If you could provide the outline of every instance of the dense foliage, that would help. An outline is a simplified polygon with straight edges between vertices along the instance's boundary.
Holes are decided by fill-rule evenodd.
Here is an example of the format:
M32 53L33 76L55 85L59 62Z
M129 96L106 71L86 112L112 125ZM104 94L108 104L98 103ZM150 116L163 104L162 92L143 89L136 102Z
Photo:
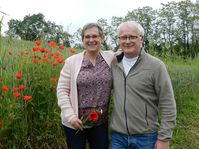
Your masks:
M24 18L22 21L11 19L8 23L9 30L7 32L8 35L12 37L19 37L24 40L34 41L37 40L42 39L48 41L54 41L60 44L62 44L68 47L70 46L69 37L70 39L71 35L63 30L63 26L60 25L56 25L55 23L49 21L45 21L44 16L44 15L40 13L38 14L28 15L24 17Z

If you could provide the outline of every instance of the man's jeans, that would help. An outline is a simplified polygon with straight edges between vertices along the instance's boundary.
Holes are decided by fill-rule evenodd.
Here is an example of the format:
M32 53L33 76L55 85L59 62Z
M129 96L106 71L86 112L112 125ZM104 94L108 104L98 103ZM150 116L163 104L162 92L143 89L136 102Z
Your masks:
M111 144L111 149L154 149L154 146L157 140L157 133L151 133L136 135L132 135L130 136L118 133L113 131L112 133Z

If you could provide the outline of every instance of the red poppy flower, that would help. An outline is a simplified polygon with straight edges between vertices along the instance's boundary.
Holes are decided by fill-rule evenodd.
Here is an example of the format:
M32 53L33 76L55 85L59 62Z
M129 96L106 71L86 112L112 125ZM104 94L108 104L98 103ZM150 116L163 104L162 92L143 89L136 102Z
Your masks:
M39 48L39 50L42 54L43 53L45 52L45 48Z
M69 53L74 54L75 52L75 50L74 49L71 49L70 48Z
M32 96L24 96L24 98L23 99L27 101L28 100L32 100Z
M40 60L43 62L48 62L48 58L46 57L44 57Z
M41 42L42 41L38 40L34 42L36 43L35 44L38 46L40 46Z
M49 43L50 48L51 47L52 47L56 46L56 42L52 41Z
M19 89L24 89L25 87L22 83L20 86L19 84Z
M56 52L58 51L54 52L54 58L56 58L60 56L60 52Z
M99 114L95 111L91 111L89 117L89 121L98 121L99 117Z
M4 121L0 120L0 125L4 125Z
M32 62L34 63L38 63L39 61L39 59L33 59Z
M2 90L6 92L9 90L7 86L5 85L3 85Z
M16 92L20 89L17 87L13 87L13 91Z
M57 61L60 63L64 62L65 59L63 58L57 58Z
M51 61L51 64L52 66L56 66L57 64L57 63L53 61L52 63Z
M56 83L57 82L57 78L50 78L50 82L52 83Z
M59 45L59 49L62 50L64 50L64 46L63 45Z
M39 47L32 47L32 50L35 52L39 50Z
M14 96L17 98L21 96L22 95L18 92L17 92L13 94L15 95Z
M26 54L27 56L28 52L22 51L20 51L21 56L22 55L25 55Z
M18 73L14 76L18 79L22 78L22 74L20 73Z

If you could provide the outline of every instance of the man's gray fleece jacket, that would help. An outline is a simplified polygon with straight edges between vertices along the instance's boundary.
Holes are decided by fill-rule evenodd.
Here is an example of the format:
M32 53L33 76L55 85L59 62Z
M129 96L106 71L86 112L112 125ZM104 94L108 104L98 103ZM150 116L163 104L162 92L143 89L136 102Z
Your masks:
M117 56L117 62L112 64L112 68L114 87L113 109L111 117L111 129L122 134L128 135L141 134L147 133L158 132L158 139L165 141L170 140L172 136L173 130L175 126L176 120L176 105L172 86L170 78L165 65L162 61L154 57L142 50L137 61L133 67L132 67L127 76L125 76L124 69L121 61L123 57L123 53Z

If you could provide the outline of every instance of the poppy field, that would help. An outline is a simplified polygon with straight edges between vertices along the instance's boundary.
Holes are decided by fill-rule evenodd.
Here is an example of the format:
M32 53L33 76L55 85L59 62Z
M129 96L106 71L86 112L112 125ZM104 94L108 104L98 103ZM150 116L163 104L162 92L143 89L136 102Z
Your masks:
M62 45L57 45L55 42L45 43L39 40L34 42L34 43L26 41L15 41L8 39L0 41L2 42L0 54L0 66L1 64L0 73L0 148L48 148L46 147L55 148L63 148L65 145L65 139L60 129L62 129L59 115L60 113L57 103L56 94L56 86L60 71L66 58L76 52L74 49L68 49Z

